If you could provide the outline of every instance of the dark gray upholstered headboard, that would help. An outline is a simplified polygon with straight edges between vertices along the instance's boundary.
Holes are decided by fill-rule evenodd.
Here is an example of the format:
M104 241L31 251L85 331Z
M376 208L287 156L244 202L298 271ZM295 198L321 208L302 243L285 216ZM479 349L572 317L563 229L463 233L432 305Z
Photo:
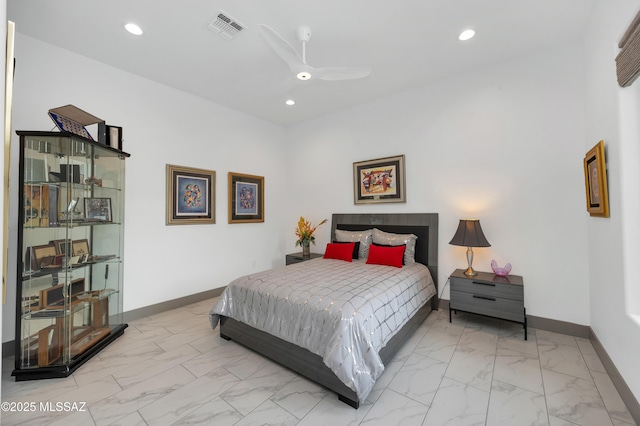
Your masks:
M425 264L429 269L437 289L438 285L438 213L408 213L406 214L332 214L331 240L335 239L335 229L356 231L377 228L386 232L405 234L411 233L417 236L415 261ZM438 302L436 294L435 307Z

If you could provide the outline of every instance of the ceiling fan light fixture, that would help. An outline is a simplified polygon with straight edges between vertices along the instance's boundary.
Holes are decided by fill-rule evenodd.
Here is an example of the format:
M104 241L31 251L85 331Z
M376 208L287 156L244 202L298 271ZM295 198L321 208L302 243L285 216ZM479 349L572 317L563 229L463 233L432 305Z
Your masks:
M471 29L466 29L460 34L458 38L462 41L466 41L469 40L475 36L475 31Z
M130 33L134 35L142 35L143 33L142 29L136 24L134 23L128 23L123 27Z
M305 81L310 79L311 78L311 74L310 73L306 71L302 71L302 72L297 73L296 77L300 80Z

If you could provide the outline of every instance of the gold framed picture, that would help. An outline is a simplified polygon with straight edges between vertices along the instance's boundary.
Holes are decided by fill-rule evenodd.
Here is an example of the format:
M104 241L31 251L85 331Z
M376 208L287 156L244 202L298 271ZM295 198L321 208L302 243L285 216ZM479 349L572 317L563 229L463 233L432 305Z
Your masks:
M609 210L608 191L604 141L602 140L586 153L584 160L584 167L587 210L591 216L602 217L609 217Z
M195 224L215 224L215 193L216 171L186 167L167 164L166 169L167 178L166 225Z
M228 174L228 188L229 208L228 221L230 224L235 223L245 223L264 222L264 177L230 172Z

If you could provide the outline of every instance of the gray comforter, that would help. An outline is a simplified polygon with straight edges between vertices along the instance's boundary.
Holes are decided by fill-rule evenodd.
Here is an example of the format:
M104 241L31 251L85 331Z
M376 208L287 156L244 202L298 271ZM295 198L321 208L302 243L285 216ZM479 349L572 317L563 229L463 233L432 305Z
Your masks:
M430 273L424 265L418 263L400 268L367 264L363 261L350 262L319 258L238 278L228 285L210 314L211 326L216 329L220 316L227 316L304 348L322 357L324 362L342 382L357 393L359 399L362 403L385 368L378 353L394 335L436 291Z

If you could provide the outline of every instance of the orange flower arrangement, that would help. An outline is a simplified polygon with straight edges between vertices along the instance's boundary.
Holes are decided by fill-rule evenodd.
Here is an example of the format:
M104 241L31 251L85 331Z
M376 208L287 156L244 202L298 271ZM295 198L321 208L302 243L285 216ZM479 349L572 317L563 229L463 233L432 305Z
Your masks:
M312 228L310 221L306 220L301 216L298 223L295 233L298 238L296 242L296 246L308 246L312 243L315 244L315 238L313 235L317 228L327 222L327 219L322 220L319 224Z

